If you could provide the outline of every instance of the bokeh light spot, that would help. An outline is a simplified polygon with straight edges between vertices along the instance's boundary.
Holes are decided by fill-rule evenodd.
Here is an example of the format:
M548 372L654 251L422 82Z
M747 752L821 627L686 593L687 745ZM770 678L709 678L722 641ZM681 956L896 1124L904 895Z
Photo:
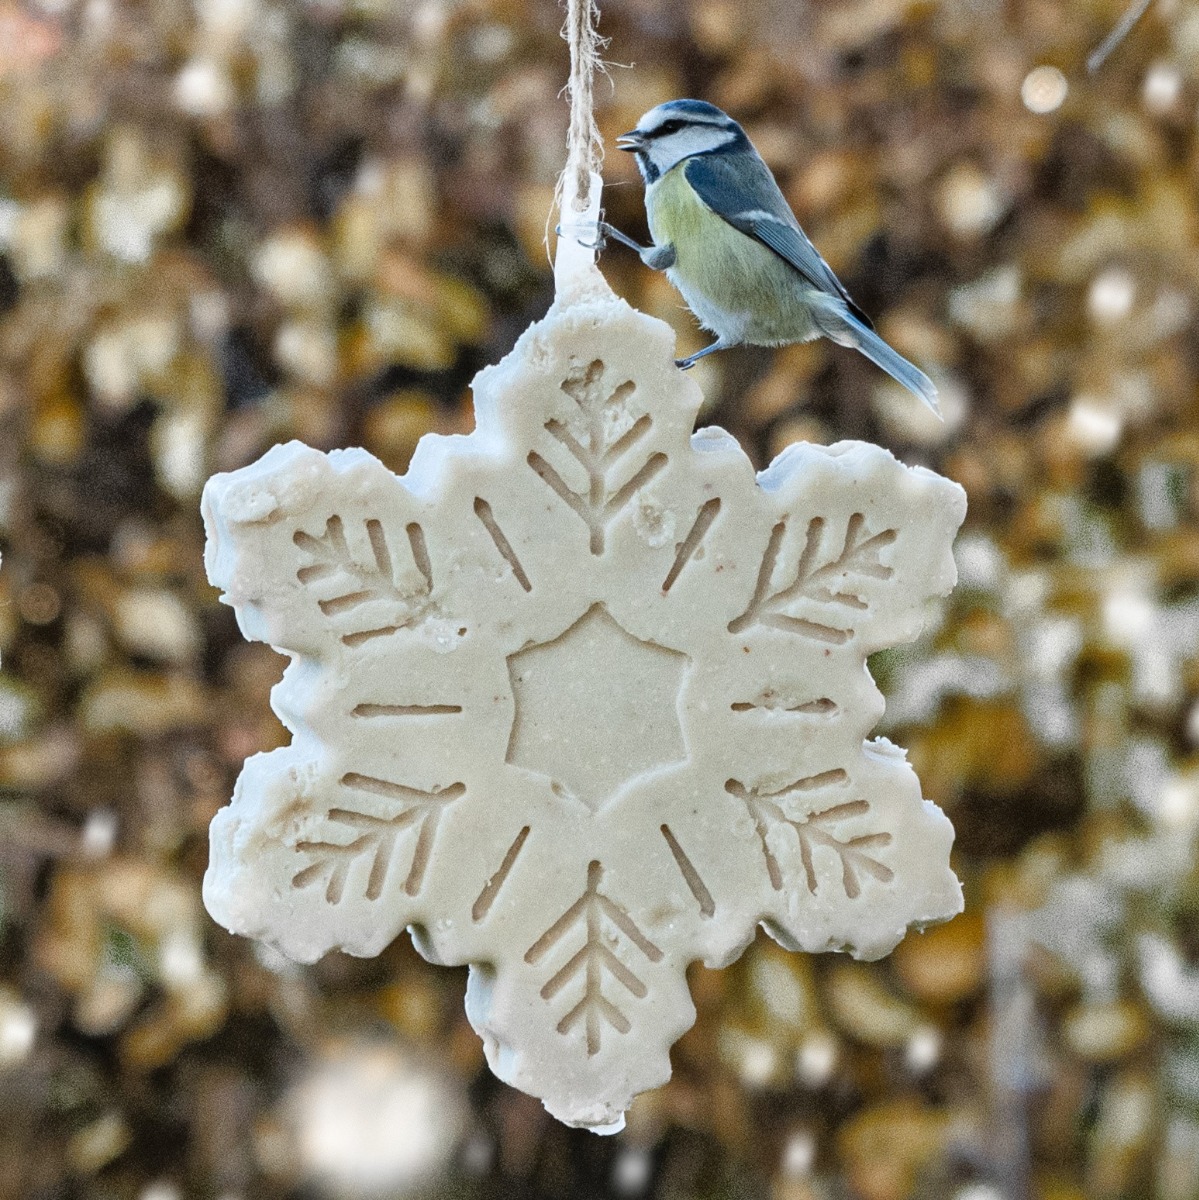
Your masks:
M1021 89L1021 97L1025 106L1029 111L1039 114L1046 114L1057 110L1063 104L1068 92L1068 83L1065 76L1058 68L1050 66L1041 66L1034 69L1025 77Z

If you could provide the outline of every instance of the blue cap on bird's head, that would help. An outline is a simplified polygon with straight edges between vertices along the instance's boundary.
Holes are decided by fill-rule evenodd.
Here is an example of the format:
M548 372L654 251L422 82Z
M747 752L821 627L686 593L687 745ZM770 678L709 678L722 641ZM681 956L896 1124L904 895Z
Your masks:
M687 98L679 98L661 104L651 112L670 113L712 123L730 120L727 114L717 106L706 101Z

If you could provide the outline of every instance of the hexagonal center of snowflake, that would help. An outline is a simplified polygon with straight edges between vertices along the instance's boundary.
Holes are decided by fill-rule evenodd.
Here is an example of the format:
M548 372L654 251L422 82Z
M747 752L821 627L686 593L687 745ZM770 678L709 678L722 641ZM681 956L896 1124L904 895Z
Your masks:
M678 700L688 659L685 654L637 638L621 627L602 604L597 604L559 637L524 649L508 658L515 703L515 716L506 761L548 776L554 785L597 811L628 782L650 771L684 760L687 752L678 715Z

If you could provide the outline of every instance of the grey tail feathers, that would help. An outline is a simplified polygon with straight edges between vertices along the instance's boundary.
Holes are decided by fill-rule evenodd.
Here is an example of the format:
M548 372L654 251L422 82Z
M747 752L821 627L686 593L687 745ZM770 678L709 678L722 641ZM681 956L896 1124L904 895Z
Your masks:
M937 388L929 377L897 352L872 330L865 326L846 310L817 312L817 318L824 333L837 343L855 348L926 404L936 416L942 417L937 400Z

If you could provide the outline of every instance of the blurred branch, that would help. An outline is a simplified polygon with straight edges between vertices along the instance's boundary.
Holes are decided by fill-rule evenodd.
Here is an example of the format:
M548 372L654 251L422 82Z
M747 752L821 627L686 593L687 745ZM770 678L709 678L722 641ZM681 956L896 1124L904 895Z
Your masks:
M1099 46L1087 57L1087 73L1095 73L1103 64L1110 55L1122 42L1145 13L1153 0L1134 0L1117 24Z

